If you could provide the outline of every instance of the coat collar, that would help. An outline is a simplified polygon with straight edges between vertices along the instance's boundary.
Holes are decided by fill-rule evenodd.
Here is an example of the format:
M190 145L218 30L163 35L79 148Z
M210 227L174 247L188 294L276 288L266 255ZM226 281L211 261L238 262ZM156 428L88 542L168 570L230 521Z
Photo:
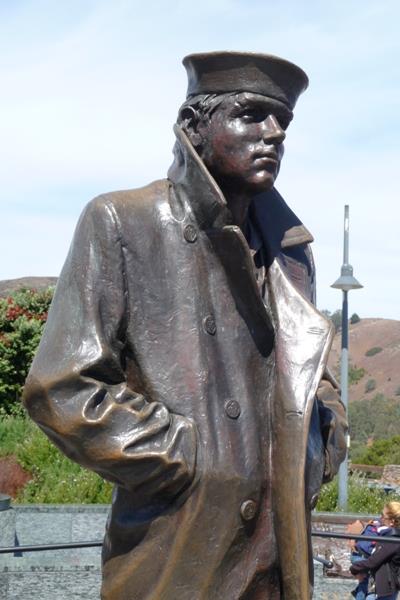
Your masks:
M187 136L180 126L175 123L174 130L177 139L174 149L175 159L168 172L168 177L173 184L178 196L187 201L194 212L198 225L203 229L221 227L232 222L232 217L222 192L189 140Z
M232 224L232 216L228 208L226 200L221 190L196 151L185 133L179 125L175 124L174 129L177 141L174 149L175 159L168 173L168 177L174 185L177 194L189 203L195 215L199 226L204 229L216 228ZM277 190L273 189L258 195L254 198L249 211L249 217L256 225L265 243L280 249L311 242L314 238L285 202Z

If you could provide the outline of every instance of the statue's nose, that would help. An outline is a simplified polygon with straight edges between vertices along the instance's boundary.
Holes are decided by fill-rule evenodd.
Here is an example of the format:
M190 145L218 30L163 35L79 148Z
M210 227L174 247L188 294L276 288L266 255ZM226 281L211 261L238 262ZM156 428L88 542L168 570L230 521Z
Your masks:
M267 142L282 143L287 135L279 123L278 119L274 115L270 114L265 120L263 124L264 128L263 137L264 141Z

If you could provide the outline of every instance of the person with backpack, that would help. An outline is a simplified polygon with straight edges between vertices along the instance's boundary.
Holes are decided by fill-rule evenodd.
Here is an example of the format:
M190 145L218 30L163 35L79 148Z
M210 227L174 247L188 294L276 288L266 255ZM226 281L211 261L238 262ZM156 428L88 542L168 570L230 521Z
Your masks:
M388 527L379 533L374 552L367 558L362 559L355 562L351 565L350 570L353 575L371 572L375 580L376 600L396 600L398 596L398 592L400 588L400 502L391 501L384 506L381 518L382 525ZM380 539L387 536L399 537L399 543L386 543Z
M376 542L368 540L350 540L351 553L350 558L352 564L361 560L368 558L370 557L375 547ZM363 536L373 536L378 535L378 529L381 524L379 520L369 520L366 524L359 520L349 525L347 529L348 533L354 533ZM358 583L355 589L351 593L355 600L371 600L376 597L374 593L373 596L368 594L370 579L369 573L362 572L356 576Z
M348 526L348 532L363 536L376 536L380 535L389 528L381 523L381 519L369 520L366 524L358 520ZM369 558L374 551L376 546L376 541L358 539L349 541L352 549L350 559L352 564L364 559ZM371 581L370 574L361 573L356 576L358 580L358 584L355 589L351 592L355 600L375 600L375 593L368 592L371 588Z

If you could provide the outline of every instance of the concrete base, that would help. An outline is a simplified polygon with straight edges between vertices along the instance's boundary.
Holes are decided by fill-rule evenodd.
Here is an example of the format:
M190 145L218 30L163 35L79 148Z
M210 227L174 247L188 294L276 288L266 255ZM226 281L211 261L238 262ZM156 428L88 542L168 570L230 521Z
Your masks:
M15 545L16 524L16 511L12 508L8 508L10 509L0 511L0 546L6 547L10 547Z
M323 576L323 568L321 564L314 564L314 589L313 600L353 600L353 597L350 592L358 585L356 580L329 577Z
M101 547L76 549L43 551L20 554L0 554L0 600L98 600L100 596L101 572ZM63 543L78 541L95 541L103 539L109 506L105 505L17 505L12 509L0 512L0 546Z
M46 560L42 557L37 559L27 558L8 558L0 568L0 600L99 600L100 596L101 574L100 558L96 564L74 564L65 560ZM338 600L351 599L350 591L357 585L355 581L336 578L327 578L322 576L322 569L321 565L315 565L315 583L313 600Z
M75 564L64 559L57 559L49 557L46 561L43 556L36 559L30 558L23 558L10 557L1 560L0 573L0 600L98 600L100 596L101 570L99 558L96 564L82 564Z
M0 555L0 600L99 600L101 580L101 548L91 548L34 552L21 555ZM15 537L20 545L63 542L102 540L104 533L106 520L109 507L100 505L30 505L22 506L18 505L11 509L0 511L0 546L15 546ZM320 563L315 563L315 583L313 600L338 600L351 599L350 591L356 586L356 581L323 577L323 570Z

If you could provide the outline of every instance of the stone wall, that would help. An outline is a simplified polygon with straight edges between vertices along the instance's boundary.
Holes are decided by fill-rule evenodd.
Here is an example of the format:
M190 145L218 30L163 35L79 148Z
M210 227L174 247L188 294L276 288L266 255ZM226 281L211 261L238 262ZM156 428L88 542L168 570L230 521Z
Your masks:
M381 479L381 483L385 484L389 484L395 486L400 486L400 465L385 465Z
M99 600L101 569L101 547L44 551L0 555L0 600ZM16 506L16 507L0 512L0 546L64 543L69 542L102 540L109 506L98 505L67 505L61 506L39 505Z

